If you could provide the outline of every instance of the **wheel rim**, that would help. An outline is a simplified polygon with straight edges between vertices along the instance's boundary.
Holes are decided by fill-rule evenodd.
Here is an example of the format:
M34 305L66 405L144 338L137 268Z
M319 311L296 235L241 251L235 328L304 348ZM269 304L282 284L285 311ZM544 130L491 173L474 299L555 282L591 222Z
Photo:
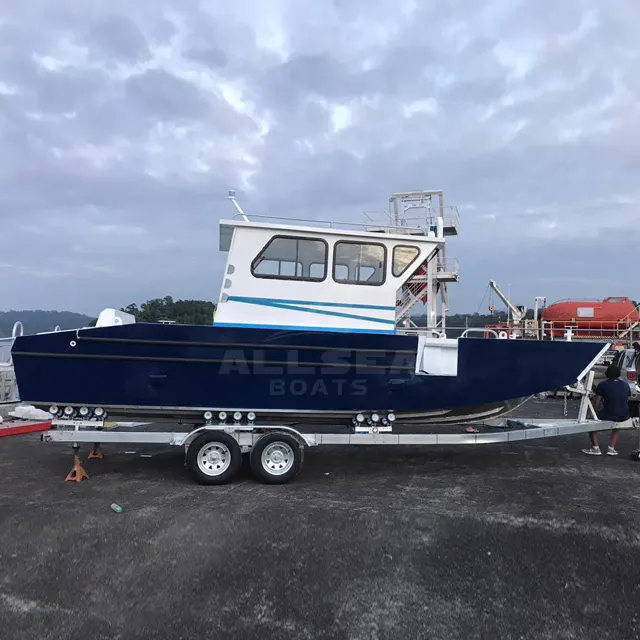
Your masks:
M197 456L197 462L199 470L208 476L213 477L223 474L229 467L231 463L231 451L225 444L218 442L209 442L200 449Z
M294 452L291 446L284 442L274 442L265 447L261 457L262 466L270 475L282 475L288 472L293 467L294 461Z

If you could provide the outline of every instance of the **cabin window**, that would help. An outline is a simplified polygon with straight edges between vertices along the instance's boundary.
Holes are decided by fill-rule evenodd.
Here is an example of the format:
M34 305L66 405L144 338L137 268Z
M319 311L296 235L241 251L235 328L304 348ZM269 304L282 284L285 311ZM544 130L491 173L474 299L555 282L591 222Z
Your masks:
M270 276L274 276L291 277L297 275L301 275L302 270L300 262L296 264L294 261L264 260L259 264L254 271L254 275L265 277Z
M344 281L349 279L349 270L347 265L341 264L334 264L334 279L337 281Z
M314 281L321 281L326 279L328 247L326 241L288 236L274 236L261 251L253 261L251 268L253 276L261 278Z
M326 263L316 263L318 262L310 264L309 273L310 278L315 279L324 279L326 272Z
M336 282L348 284L377 285L383 284L385 280L386 262L386 249L384 245L371 243L361 243L349 241L337 241L334 248L334 258L333 277Z
M399 245L394 247L393 253L392 270L392 274L394 277L398 277L402 275L412 263L413 263L420 253L419 248L412 246L405 246Z

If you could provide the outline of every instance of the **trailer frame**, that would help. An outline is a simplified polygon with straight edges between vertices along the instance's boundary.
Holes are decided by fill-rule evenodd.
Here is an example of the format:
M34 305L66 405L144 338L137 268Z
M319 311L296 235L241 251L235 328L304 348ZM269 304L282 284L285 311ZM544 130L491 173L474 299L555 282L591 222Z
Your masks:
M594 375L592 370L586 377L586 383L579 383L569 390L582 395L577 419L510 419L492 420L476 425L490 428L487 432L439 433L393 433L395 425L361 424L354 426L352 433L334 433L308 432L290 425L241 424L237 421L231 424L212 424L195 425L190 431L155 431L146 429L106 428L105 420L53 418L51 429L41 434L42 442L72 443L75 455L74 466L67 479L79 481L88 476L80 464L78 454L81 443L93 444L92 458L101 457L100 444L146 444L184 447L185 453L185 464L196 480L203 484L223 484L231 480L239 468L244 454L249 454L252 471L260 481L270 484L282 484L292 479L301 470L304 448L324 445L403 445L438 446L506 444L614 429L613 423L598 420L590 398Z

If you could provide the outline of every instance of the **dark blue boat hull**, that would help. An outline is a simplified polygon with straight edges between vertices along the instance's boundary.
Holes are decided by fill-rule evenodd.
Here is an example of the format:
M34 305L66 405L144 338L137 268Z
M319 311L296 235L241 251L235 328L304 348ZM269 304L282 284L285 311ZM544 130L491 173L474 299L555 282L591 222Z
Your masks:
M240 410L281 414L353 414L359 411L391 411L418 419L453 411L453 415L494 407L510 408L513 403L537 393L575 383L577 376L597 358L605 344L555 341L504 340L478 338L458 340L458 372L456 376L415 375L417 336L389 335L150 324L136 324L20 337L16 340L12 352L20 395L23 401L45 408L50 404L103 407L113 415L145 415L157 411L180 413L210 409Z

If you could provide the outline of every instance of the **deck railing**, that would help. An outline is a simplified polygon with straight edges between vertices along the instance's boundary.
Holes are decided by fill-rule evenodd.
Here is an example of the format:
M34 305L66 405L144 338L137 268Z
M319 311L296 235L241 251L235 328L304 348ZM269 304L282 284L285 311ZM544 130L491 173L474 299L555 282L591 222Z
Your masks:
M462 337L466 330L473 329L466 337L483 338L508 337L515 332L518 338L544 340L566 340L568 327L556 327L554 336L550 335L549 329L545 326L545 333L541 336L541 327L535 328L530 325L526 327L509 327L501 323L477 327L471 326L455 326L446 324L446 337L453 338ZM587 334L577 332L571 327L571 340L578 341L606 342L611 343L613 348L625 348L636 342L640 342L640 328L634 329L629 337L621 338L616 335L612 335L611 330L591 331ZM396 331L402 334L416 335L434 331L442 332L440 318L438 328L430 329L424 326L424 318L419 319L421 326L417 326L415 321L405 315L396 314L398 325ZM408 320L410 326L405 326Z
M429 266L436 265L436 273L458 276L460 272L460 262L455 258L448 257L443 260L434 260L429 263ZM409 282L412 283L420 283L428 281L428 274L413 275Z
M453 229L457 235L460 227L460 215L457 206L446 206L441 209L437 208L426 208L422 215L407 215L406 212L399 217L397 224L395 223L393 215L390 213L377 214L365 213L368 227L382 227L387 226L391 228L397 228L411 230L421 230L426 232L437 227L438 219L442 217L445 234L450 236ZM374 217L376 214L387 220L381 224L376 221Z
M611 322L590 321L583 319L576 322L556 321L544 321L540 323L540 329L545 335L552 339L563 336L567 331L571 331L573 339L595 339L618 340L626 342L632 342L640 339L640 323L620 322L614 327Z
M442 216L445 228L451 228L459 232L460 222L460 215L457 206L444 206L441 211L437 208L427 209L425 214L421 216L405 216L404 219L408 225L418 226L423 225L436 225L438 218Z
M18 401L18 396L15 375L11 355L11 350L15 337L0 338L0 404L14 403Z
M428 235L430 230L428 226L411 226L399 223L398 225L391 222L380 224L374 222L356 223L337 220L328 220L268 215L244 214L251 221L267 223L271 221L289 224L296 226L300 223L306 226L334 229L365 231L372 231L372 228L379 232L403 235ZM233 216L234 220L242 218L242 215L238 213Z
M10 366L12 362L11 357L11 349L15 338L0 338L0 366Z

